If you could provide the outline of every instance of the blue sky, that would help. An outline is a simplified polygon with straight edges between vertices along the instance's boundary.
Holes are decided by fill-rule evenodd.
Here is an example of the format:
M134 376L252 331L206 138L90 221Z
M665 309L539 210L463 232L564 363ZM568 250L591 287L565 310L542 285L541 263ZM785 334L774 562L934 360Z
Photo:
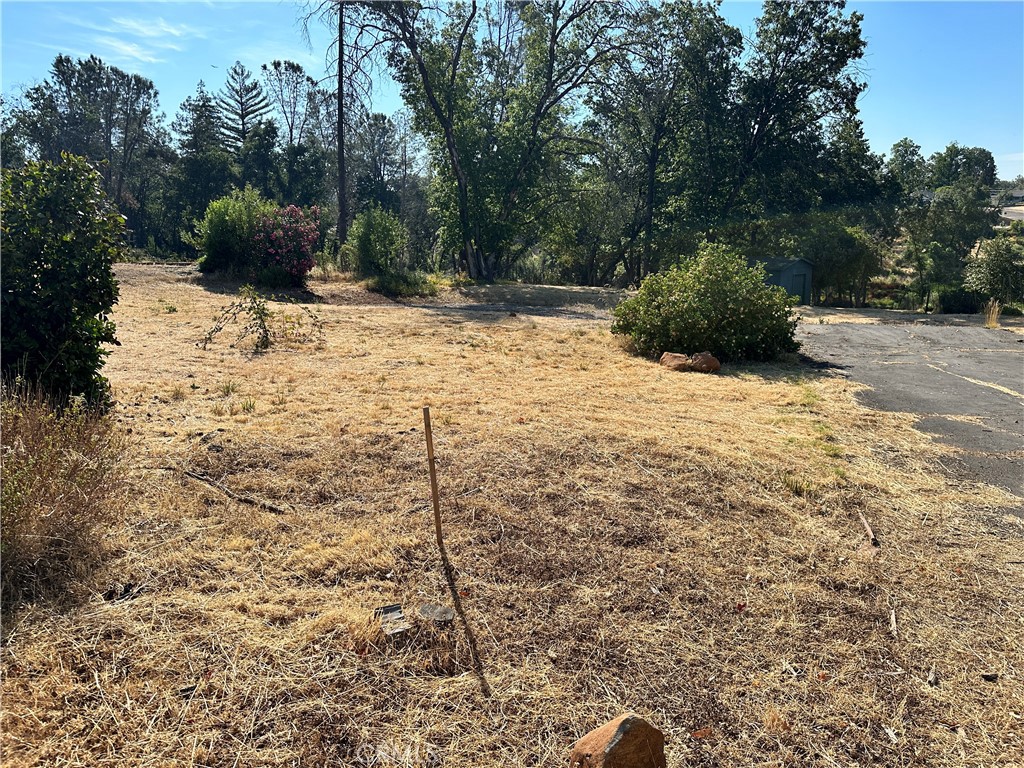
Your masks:
M1024 2L850 2L849 8L864 14L863 30L869 46L861 67L870 87L859 103L866 134L875 152L886 152L895 141L907 135L922 146L925 155L942 149L951 141L990 149L996 157L1000 178L1011 178L1024 172ZM323 76L328 35L322 28L311 28L312 49L303 42L296 3L274 0L263 2L113 2L4 0L0 5L2 37L2 88L5 96L44 78L54 57L60 52L81 58L94 53L109 63L152 79L161 93L160 103L170 119L201 78L213 92L222 86L227 68L237 59L254 71L274 58L296 60L315 76ZM726 0L721 11L732 23L751 33L760 3ZM394 88L382 86L375 108L391 113L402 106Z

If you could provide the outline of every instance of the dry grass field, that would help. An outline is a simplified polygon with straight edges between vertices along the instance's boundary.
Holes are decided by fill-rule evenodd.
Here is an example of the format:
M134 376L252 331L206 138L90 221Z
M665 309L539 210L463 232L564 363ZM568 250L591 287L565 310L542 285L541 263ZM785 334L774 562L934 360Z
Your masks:
M120 342L106 366L118 400L117 419L130 434L133 498L128 516L108 531L104 567L64 603L25 606L4 624L2 763L13 766L563 766L574 739L624 710L635 710L667 733L669 766L1020 766L1024 759L1024 529L1007 509L1019 501L991 487L954 484L939 470L948 450L912 429L910 417L864 409L843 377L801 365L728 367L718 376L673 373L624 352L603 321L404 307L374 299L345 284L313 284L334 302L313 307L325 323L322 345L278 345L257 357L231 346L230 327L204 351L195 346L231 296L145 267L124 266L116 319ZM431 406L446 538L465 620L440 629L420 621L399 640L385 639L372 613L379 606L452 602L434 543L421 407ZM861 515L876 532L880 547L869 546Z

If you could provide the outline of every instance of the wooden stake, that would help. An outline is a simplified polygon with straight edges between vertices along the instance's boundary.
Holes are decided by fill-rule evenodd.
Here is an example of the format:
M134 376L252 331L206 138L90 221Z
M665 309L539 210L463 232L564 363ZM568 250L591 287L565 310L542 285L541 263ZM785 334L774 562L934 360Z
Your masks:
M429 407L424 407L423 411L428 460L432 497L436 538L440 550L443 556L445 553L442 535L442 530L438 486L437 484L435 462L432 439L432 434Z
M434 516L436 538L445 578L450 591L455 613L459 618L465 632L470 651L473 669L479 679L483 696L489 698L491 693L479 654L475 637L464 612L455 579L455 575L444 546L442 531L440 504L433 447L429 407L424 407L423 411ZM457 496L453 500L457 506Z

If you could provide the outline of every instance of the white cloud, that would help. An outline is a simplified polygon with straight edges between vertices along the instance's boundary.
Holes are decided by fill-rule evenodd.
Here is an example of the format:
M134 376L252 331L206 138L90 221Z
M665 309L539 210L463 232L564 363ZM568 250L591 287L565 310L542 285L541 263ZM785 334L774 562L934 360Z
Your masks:
M164 39L168 37L181 38L205 37L205 31L185 24L171 24L161 17L154 19L136 19L125 17L113 17L110 22L120 30L125 33L149 40Z
M110 37L99 36L93 39L95 44L113 52L113 56L107 55L100 58L109 58L113 60L148 63L160 63L166 60L157 57L156 52L138 44Z
M35 41L27 41L30 45L47 50L51 50L65 55L83 59L87 59L90 54L83 50L64 44L53 44Z

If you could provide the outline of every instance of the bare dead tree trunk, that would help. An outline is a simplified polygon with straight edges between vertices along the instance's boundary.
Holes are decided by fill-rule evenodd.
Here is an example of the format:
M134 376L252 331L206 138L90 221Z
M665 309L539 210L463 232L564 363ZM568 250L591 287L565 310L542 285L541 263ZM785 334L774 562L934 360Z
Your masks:
M337 124L338 202L337 241L340 245L347 240L348 230L347 180L346 155L345 112L346 101L345 96L345 15L344 0L338 0L338 44L337 99Z

